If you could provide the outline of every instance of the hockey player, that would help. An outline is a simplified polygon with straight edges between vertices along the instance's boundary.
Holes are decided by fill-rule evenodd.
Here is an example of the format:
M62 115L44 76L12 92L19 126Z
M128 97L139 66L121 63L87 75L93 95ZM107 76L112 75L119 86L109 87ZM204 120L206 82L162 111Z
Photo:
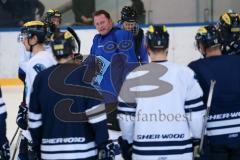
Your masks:
M228 55L222 55L221 50L221 39L218 32L214 26L206 26L200 28L197 33L195 38L198 48L201 53L205 58L194 61L189 64L189 67L193 69L195 72L200 85L202 87L204 95L203 98L204 103L206 103L210 84L210 80L216 80L216 84L215 89L213 94L212 105L210 110L210 114L208 118L207 127L207 144L208 148L206 149L207 159L214 160L238 160L240 156L240 131L239 127L240 123L239 119L240 117L240 99L238 98L240 95L239 91L240 89L240 75L239 71L240 63L240 57L237 55L226 56Z
M74 39L71 34L67 30L64 35L57 38L51 43L54 55L59 63L43 71L36 76L33 86L33 90L31 97L29 111L29 130L33 140L31 146L36 155L36 159L66 159L71 160L75 159L80 160L114 160L114 144L108 141L108 133L106 119L105 105L101 102L103 99L99 92L90 84L84 82L84 77L87 76L86 71L86 66L74 64L74 49L75 51ZM96 97L91 97L92 94Z
M127 62L130 62L138 64L138 61L134 51L133 36L130 32L113 27L113 23L109 13L104 10L99 10L94 13L94 24L99 34L95 35L91 49L91 56L95 56L98 66L98 73L95 80L95 84L100 86L101 90L106 91L103 93L105 98L105 102L109 104L113 104L112 113L108 115L109 124L109 128L115 130L119 130L118 124L116 118L116 109L115 104L117 101L117 96L119 92L119 89L122 83L124 76L129 68L125 66ZM107 91L109 94L105 94Z
M6 107L4 102L2 98L2 94L1 89L0 87L0 159L3 160L9 160L10 158L10 149L8 140L6 136L6 120L7 116Z
M217 25L217 27L220 32L221 37L223 45L222 50L223 54L227 54L229 55L236 54L240 54L240 18L238 14L234 12L226 12L220 16L219 22Z
M39 72L56 63L56 61L52 55L44 50L44 48L43 44L45 40L46 34L46 29L43 22L39 21L32 21L25 23L21 31L22 42L26 50L30 52L31 54L31 59L27 62L26 67L26 76L25 80L26 86L25 85L26 93L26 101L24 100L22 104L19 107L19 109L17 119L17 123L20 128L24 130L21 143L20 146L20 151L18 157L21 160L29 159L28 158L27 147L27 143L28 143L26 138L28 133L26 130L28 126L27 123L27 117L28 107L32 85L33 81L35 77Z
M128 160L132 159L137 160L143 160L147 159L156 160L162 159L173 160L192 160L193 155L192 140L194 138L200 138L201 134L203 119L203 115L205 112L205 108L202 101L202 91L197 81L194 77L193 71L187 67L178 65L171 62L167 61L168 48L169 44L169 35L165 26L159 25L149 27L146 36L147 49L152 62L137 68L128 75L126 80L123 85L120 94L120 101L127 103L136 103L134 108L132 104L127 107L119 107L119 120L122 133L122 136L119 141L124 159Z
M47 27L47 38L50 40L56 37L61 33L60 31L61 17L62 17L61 12L55 9L49 9L46 13L44 20L43 20L45 24Z
M120 22L121 28L129 31L133 33L134 36L135 52L138 59L139 63L144 64L144 63L148 63L148 56L147 51L144 45L144 34L143 30L139 27L139 25L137 21L137 13L133 8L129 6L126 6L122 8L121 14L121 18Z

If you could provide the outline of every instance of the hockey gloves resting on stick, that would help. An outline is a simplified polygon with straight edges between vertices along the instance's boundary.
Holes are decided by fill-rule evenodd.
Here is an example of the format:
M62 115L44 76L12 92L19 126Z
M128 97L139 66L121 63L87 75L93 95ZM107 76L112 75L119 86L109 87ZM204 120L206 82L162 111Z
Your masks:
M118 143L119 143L122 154L122 157L126 160L132 160L132 144L129 144L127 140L122 139L122 137L119 137L118 139Z
M109 139L108 143L105 144L100 146L98 149L98 160L115 160L115 149L116 151L115 144L111 141Z
M10 148L8 140L6 138L6 142L1 146L0 147L0 160L9 160L10 158Z
M26 130L28 125L27 122L27 116L28 108L27 108L25 103L23 102L22 102L19 107L18 113L16 121L17 124L21 129Z

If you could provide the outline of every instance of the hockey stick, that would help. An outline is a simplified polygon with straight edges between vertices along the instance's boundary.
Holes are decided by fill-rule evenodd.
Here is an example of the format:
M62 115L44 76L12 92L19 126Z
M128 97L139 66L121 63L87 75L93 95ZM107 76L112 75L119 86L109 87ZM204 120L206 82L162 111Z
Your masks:
M80 53L81 46L81 42L75 31L74 32L73 28L69 27L67 27L67 31L68 31L72 34L76 41L78 46L78 53Z
M22 131L20 130L17 140L13 153L12 158L11 160L14 160L16 154L18 149L19 143L20 145L21 139Z
M207 128L207 122L210 111L212 99L213 95L214 87L216 83L216 81L215 80L211 80L210 88L208 96L207 104L207 108L206 113L204 117L204 121L202 131L200 144L199 149L199 154L202 154L203 152L203 145L206 132Z
M78 50L77 54L74 55L74 59L78 60L82 60L83 58L84 57L80 54L81 46L81 41L76 33L73 29L74 28L68 27L67 26L67 31L69 31L73 36L76 41L78 46Z
M11 140L10 145L11 146L19 130L19 128L18 126Z

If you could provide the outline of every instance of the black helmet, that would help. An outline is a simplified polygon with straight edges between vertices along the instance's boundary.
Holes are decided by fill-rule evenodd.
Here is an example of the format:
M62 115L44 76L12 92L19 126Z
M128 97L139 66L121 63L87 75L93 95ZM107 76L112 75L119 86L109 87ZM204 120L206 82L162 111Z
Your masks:
M148 47L156 49L164 49L168 48L169 44L169 34L168 34L166 26L162 25L150 25L148 29L146 35L146 43Z
M68 57L70 55L74 55L75 49L76 49L75 40L71 33L67 31L65 32L59 36L54 39L51 43L52 50L54 55L57 59L64 58Z
M219 32L216 28L215 26L204 26L199 28L195 37L196 43L199 50L200 44L202 44L205 49L214 47L219 46L221 46L221 40Z
M22 40L25 35L27 39L28 37L28 39L33 37L34 35L37 36L38 40L38 43L43 43L45 40L46 32L47 34L46 29L44 23L40 21L28 21L30 22L26 22L21 29L21 34L19 36L19 40Z
M45 23L51 23L51 18L54 17L59 17L61 20L61 16L62 16L60 11L55 9L49 9L46 13L44 20Z
M221 28L224 31L229 30L227 31L234 32L240 32L240 18L238 14L233 12L226 12L220 16L218 25L220 30Z
M233 12L226 12L220 16L219 21L217 25L218 28L221 34L223 40L226 41L231 41L238 40L240 36L240 18L238 14Z
M122 8L121 15L121 21L124 22L124 21L131 22L136 22L137 20L137 12L133 9L134 8L129 6L125 6Z
M53 9L49 9L46 13L44 20L43 20L46 25L48 28L47 27L48 31L49 36L50 35L55 32L59 32L59 30L57 26L53 23L51 19L53 18L51 17L56 17L60 18L60 24L61 22L61 16L62 16L60 12L60 11Z

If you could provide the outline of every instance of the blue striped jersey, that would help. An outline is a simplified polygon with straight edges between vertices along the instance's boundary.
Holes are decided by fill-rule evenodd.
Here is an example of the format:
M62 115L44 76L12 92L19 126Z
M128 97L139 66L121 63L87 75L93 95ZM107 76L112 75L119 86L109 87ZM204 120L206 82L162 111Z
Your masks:
M47 69L41 72L36 76L33 87L33 91L30 98L29 115L29 130L35 147L40 147L41 153L41 159L56 159L60 160L64 159L73 160L85 160L96 159L98 146L107 142L108 138L108 132L106 122L106 117L105 106L101 101L101 96L94 87L83 81L86 69L84 66L69 64L58 64Z
M189 65L195 72L200 85L202 87L204 94L203 99L206 104L207 98L210 86L210 80L215 79L216 83L213 95L212 103L208 119L207 128L207 132L208 138L212 144L240 144L240 74L239 70L240 66L240 55L224 55L220 56L216 56L197 60L190 63Z

